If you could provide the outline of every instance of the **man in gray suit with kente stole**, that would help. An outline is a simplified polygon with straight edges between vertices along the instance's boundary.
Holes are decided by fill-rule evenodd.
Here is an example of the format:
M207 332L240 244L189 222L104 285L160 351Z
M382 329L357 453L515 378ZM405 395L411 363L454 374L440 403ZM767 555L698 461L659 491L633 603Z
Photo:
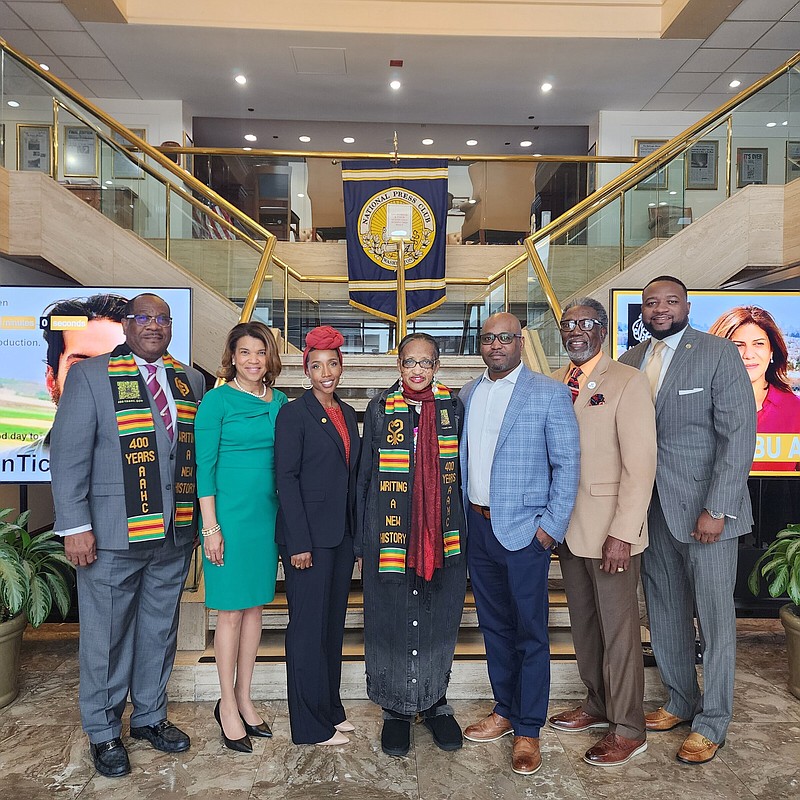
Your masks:
M756 411L751 384L736 346L728 340L697 331L688 324L690 306L685 285L675 277L661 275L643 288L641 321L653 337L626 352L619 361L642 369L649 379L655 403L658 450L656 480L648 519L651 544L642 557L642 580L649 613L653 650L669 698L663 707L645 716L647 731L665 731L691 721L692 730L677 753L677 760L691 765L709 762L723 744L732 715L736 643L736 624L733 594L737 569L738 537L750 531L753 521L747 480L754 454L756 434ZM700 693L695 666L695 612L699 623L703 645L704 690Z
M116 777L130 773L129 759L121 738L121 719L129 693L132 702L131 737L146 740L155 748L172 754L190 748L190 738L167 720L166 689L176 650L179 603L197 528L194 446L194 419L198 402L204 391L204 379L198 371L178 363L168 353L172 323L169 306L157 295L143 294L128 302L122 323L126 340L111 353L83 360L71 368L51 433L51 476L56 515L55 530L64 537L66 556L76 565L80 621L80 712L95 767L103 776Z

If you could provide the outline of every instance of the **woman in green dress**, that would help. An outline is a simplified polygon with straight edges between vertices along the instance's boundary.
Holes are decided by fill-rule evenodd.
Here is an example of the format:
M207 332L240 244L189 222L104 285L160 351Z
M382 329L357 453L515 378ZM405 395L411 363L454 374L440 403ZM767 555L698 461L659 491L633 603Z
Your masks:
M274 434L277 412L287 401L286 395L272 387L282 368L275 340L268 327L258 321L237 324L228 335L219 376L228 382L207 393L198 410L195 427L198 493L203 523L202 530L206 607L219 610L214 645L221 695L214 712L227 748L243 752L252 752L251 736L271 737L271 731L256 710L249 693L261 634L262 606L274 598L278 554L274 535L278 501L275 487Z

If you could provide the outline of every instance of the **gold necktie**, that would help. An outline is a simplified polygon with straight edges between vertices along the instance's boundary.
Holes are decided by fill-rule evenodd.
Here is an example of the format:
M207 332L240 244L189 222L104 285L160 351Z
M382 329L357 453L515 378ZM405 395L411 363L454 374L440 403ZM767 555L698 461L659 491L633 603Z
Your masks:
M666 345L664 341L659 340L655 342L645 369L645 373L649 381L651 389L651 397L655 400L656 396L663 363L664 351Z

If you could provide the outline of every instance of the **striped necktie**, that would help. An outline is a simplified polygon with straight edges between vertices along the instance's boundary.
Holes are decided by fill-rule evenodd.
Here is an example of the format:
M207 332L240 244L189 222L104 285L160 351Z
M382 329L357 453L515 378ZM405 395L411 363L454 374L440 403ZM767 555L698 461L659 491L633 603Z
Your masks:
M648 361L645 368L645 373L649 381L651 389L651 397L655 400L657 393L660 376L663 364L665 344L664 340L660 340L655 342Z
M170 440L172 440L174 436L172 416L169 407L167 398L162 388L157 379L157 367L152 364L144 364L148 372L147 384L148 388L154 399L157 408L168 433Z
M572 393L572 402L575 403L580 391L580 386L577 378L583 373L580 367L575 367L571 372L567 382L567 385L570 389Z

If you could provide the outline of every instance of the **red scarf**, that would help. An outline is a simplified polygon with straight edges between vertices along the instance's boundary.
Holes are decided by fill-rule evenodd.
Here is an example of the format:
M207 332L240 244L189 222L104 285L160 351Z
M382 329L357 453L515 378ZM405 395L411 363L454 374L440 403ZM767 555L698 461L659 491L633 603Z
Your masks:
M414 459L414 475L412 491L412 507L411 528L407 563L424 581L430 581L436 569L443 567L441 495L438 440L435 416L437 412L431 384L422 391L416 391L403 384L401 388L406 401L422 402Z

